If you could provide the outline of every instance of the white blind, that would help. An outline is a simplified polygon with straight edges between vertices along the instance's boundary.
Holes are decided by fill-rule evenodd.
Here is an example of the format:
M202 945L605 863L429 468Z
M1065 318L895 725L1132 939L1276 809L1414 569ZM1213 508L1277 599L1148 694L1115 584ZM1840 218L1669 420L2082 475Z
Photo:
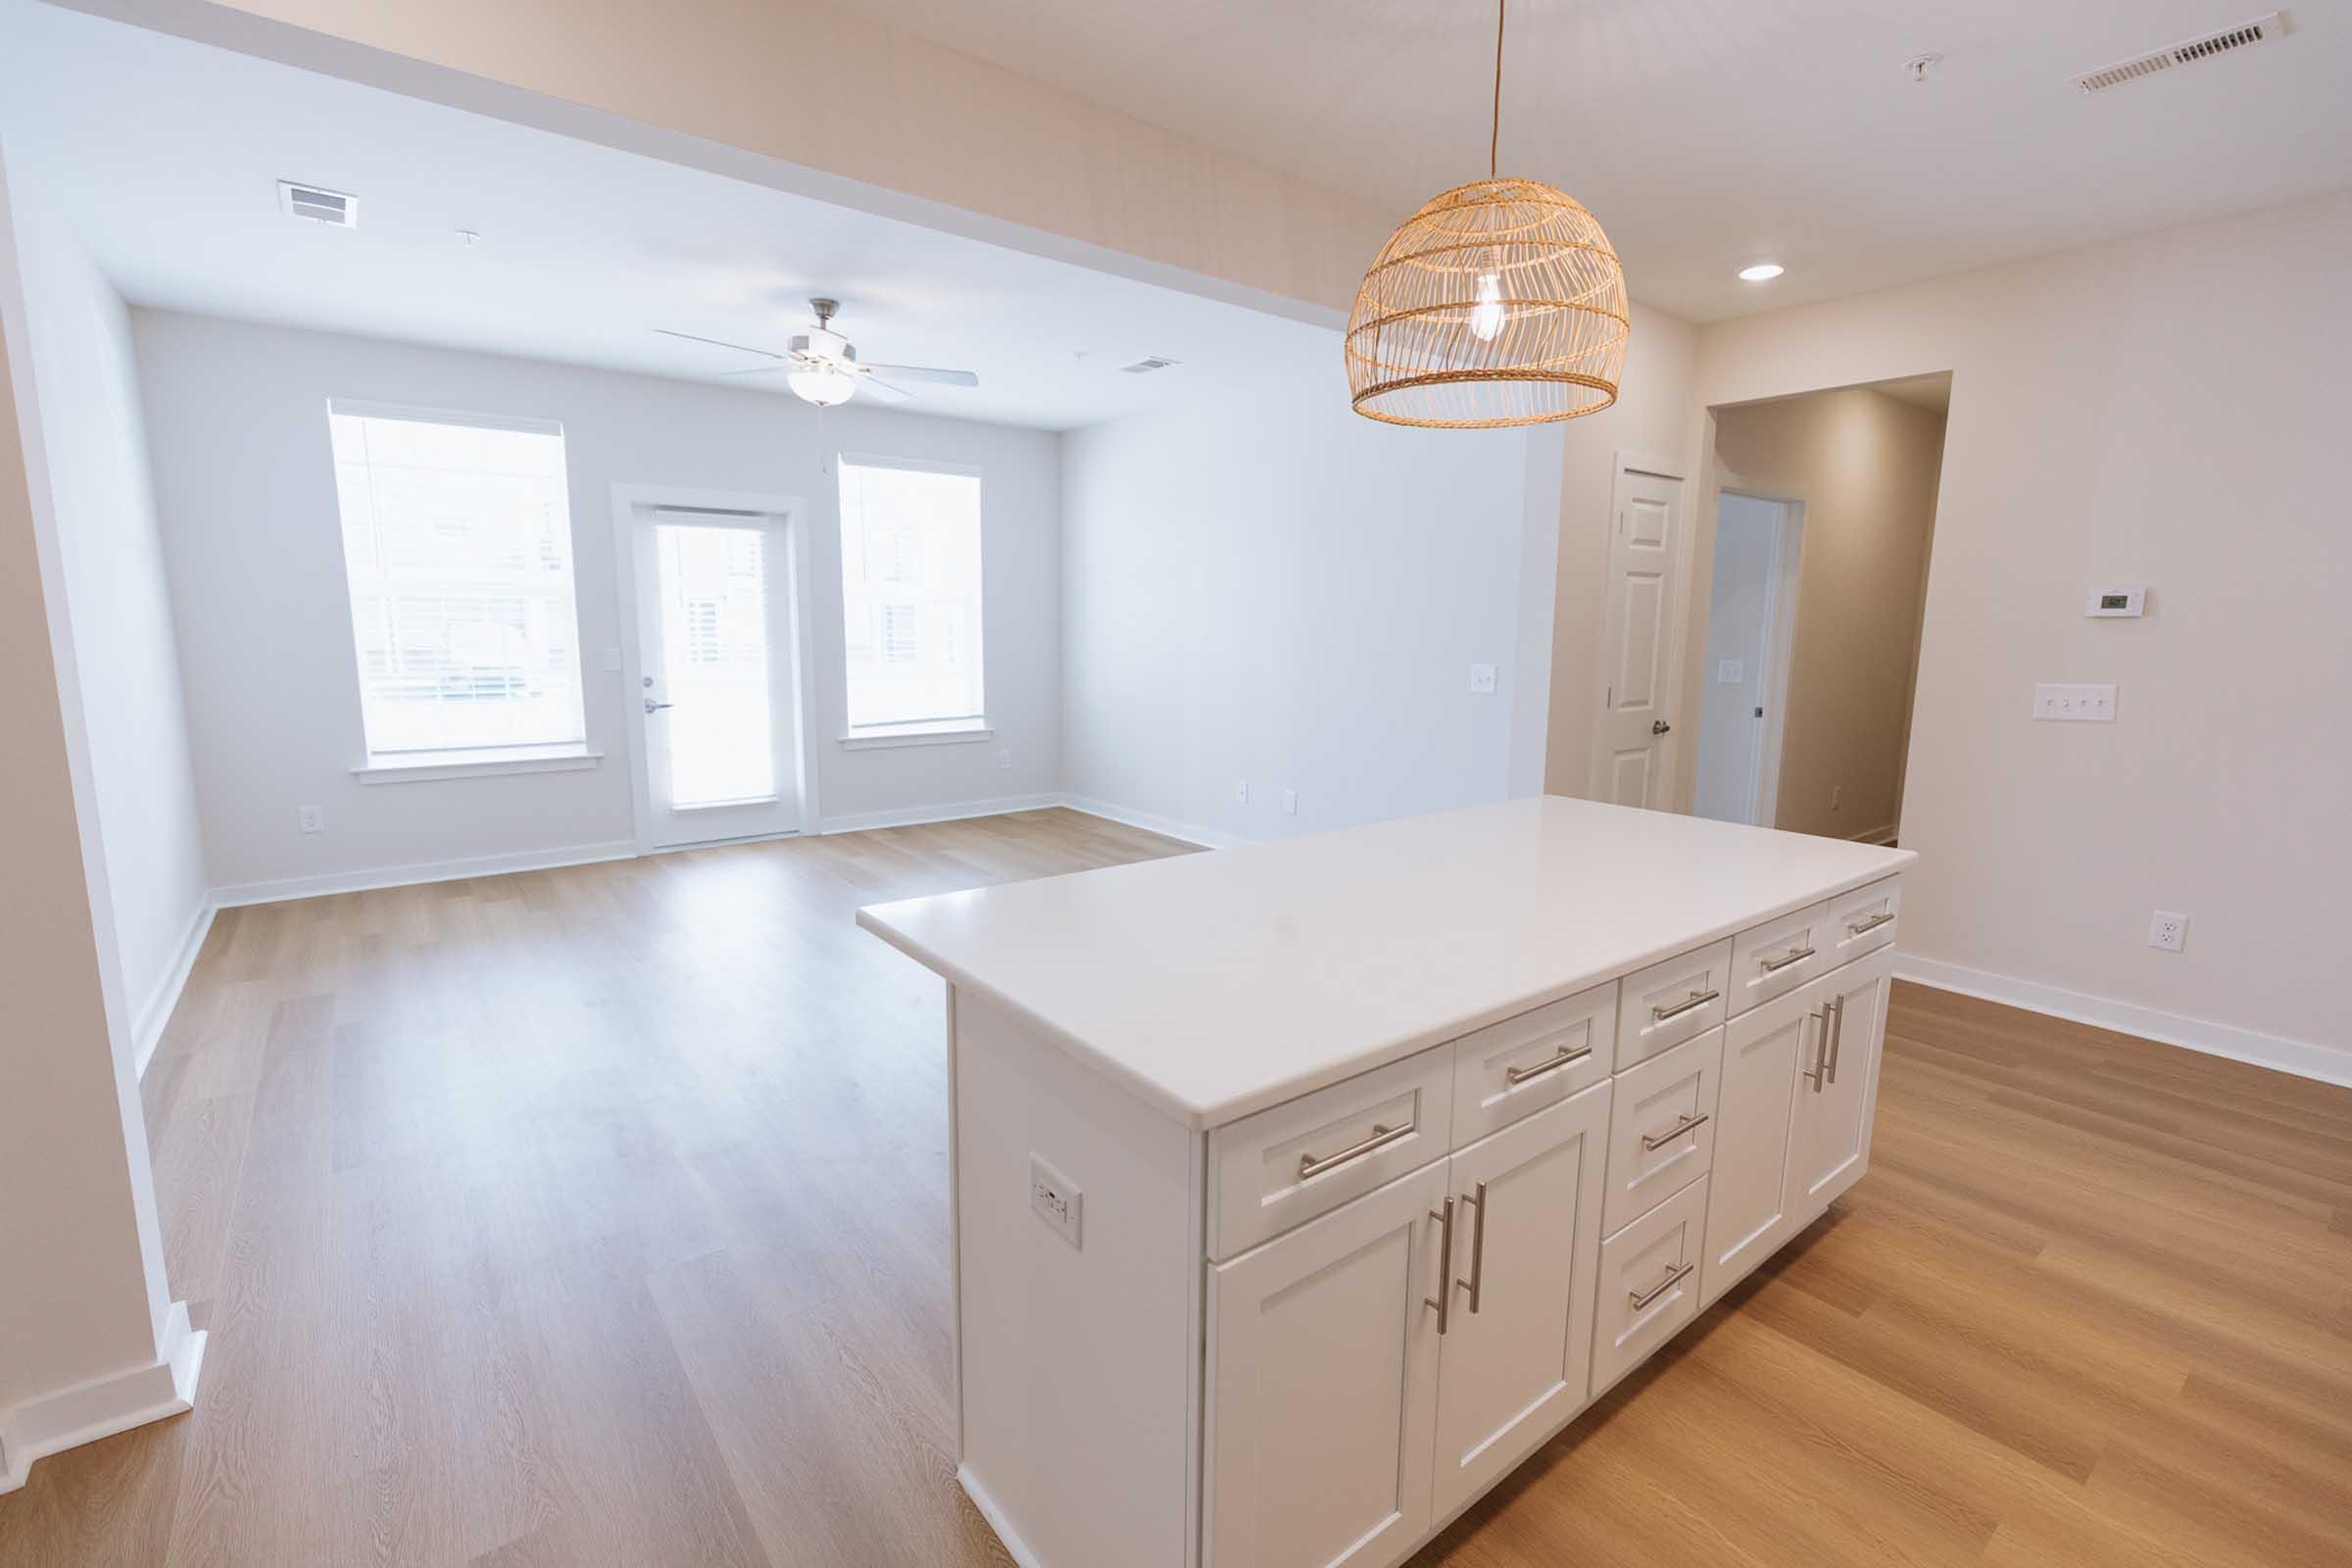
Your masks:
M541 423L502 423L471 416L384 411L336 401L328 414L369 757L579 745L584 737L564 440L559 426Z
M977 475L843 459L840 465L843 573L849 726L854 730L982 718L981 482Z

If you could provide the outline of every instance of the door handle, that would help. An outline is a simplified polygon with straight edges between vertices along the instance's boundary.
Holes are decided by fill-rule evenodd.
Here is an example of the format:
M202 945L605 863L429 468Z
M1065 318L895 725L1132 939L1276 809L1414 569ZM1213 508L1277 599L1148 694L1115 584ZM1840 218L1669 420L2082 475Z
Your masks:
M1459 1200L1476 1205L1476 1213L1473 1226L1471 1270L1469 1280L1456 1283L1469 1295L1469 1310L1474 1316L1479 1313L1482 1294L1484 1238L1488 1209L1488 1184L1484 1181L1476 1183L1475 1196L1467 1196Z
M1812 1083L1814 1092L1819 1095L1823 1090L1827 1064L1830 1008L1826 1005L1816 1011L1807 1011L1806 1020L1818 1020L1822 1026L1814 1067L1802 1070L1801 1075Z
M1662 736L1670 732L1672 727L1670 723L1661 719L1652 721L1651 732L1654 736Z
M1840 1060L1844 996L1840 995L1832 999L1826 1009L1829 1021L1829 1034L1825 1049L1825 1069L1828 1083L1835 1084Z
M1455 1199L1449 1196L1444 1201L1443 1210L1429 1210L1429 1216L1440 1223L1442 1234L1442 1251L1438 1295L1434 1298L1425 1298L1425 1306L1434 1307L1438 1313L1438 1332L1442 1338L1449 1328L1449 1304L1451 1293L1446 1284L1451 1278L1451 1262L1454 1222Z
M662 710L668 709L675 706L672 702L658 702L649 698L643 702L644 711L649 715Z

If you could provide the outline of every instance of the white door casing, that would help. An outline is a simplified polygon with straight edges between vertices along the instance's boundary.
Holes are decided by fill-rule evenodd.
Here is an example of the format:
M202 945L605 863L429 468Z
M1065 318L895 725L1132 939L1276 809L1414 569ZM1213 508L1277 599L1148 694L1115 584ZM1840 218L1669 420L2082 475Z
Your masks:
M1587 1401L1611 1089L1605 1081L1460 1151L1450 1160L1457 1214L1452 1312L1440 1348L1434 1509L1441 1518L1481 1494ZM1475 1310L1468 1285L1479 1285Z
M1609 578L1602 662L1604 693L1593 749L1589 793L1597 800L1655 808L1665 804L1665 762L1676 675L1674 624L1684 549L1683 480L1621 463L1613 494Z

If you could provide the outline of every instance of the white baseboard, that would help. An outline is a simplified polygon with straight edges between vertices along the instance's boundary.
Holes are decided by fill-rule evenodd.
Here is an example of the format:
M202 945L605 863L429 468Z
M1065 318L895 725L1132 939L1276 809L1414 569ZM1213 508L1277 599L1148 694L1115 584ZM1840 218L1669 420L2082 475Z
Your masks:
M985 1487L972 1472L968 1464L959 1464L956 1473L958 1483L997 1535L1007 1553L1020 1568L1045 1568L1044 1564L1013 1528Z
M1077 795L1063 795L1059 799L1060 804L1072 809L1210 849L1240 848L1258 842L1249 837L1216 830Z
M957 820L1051 808L1063 804L1063 797L1054 793L1038 794L825 817L820 819L817 830L821 835Z
M192 1330L184 1301L172 1303L166 1320L162 1352L154 1362L23 1401L0 1413L0 1494L22 1488L31 1464L39 1458L192 1409L207 1338L205 1332Z
M1932 987L1984 999L2325 1082L2352 1086L2352 1051L2276 1036L1934 959L1898 952L1895 975Z
M365 870L226 885L213 890L213 902L221 908L337 894L562 867L635 858L640 852L633 839L538 851L391 866Z
M159 978L138 1014L133 1031L134 1074L142 1078L154 1055L211 928L219 905L208 893L193 909L171 967Z

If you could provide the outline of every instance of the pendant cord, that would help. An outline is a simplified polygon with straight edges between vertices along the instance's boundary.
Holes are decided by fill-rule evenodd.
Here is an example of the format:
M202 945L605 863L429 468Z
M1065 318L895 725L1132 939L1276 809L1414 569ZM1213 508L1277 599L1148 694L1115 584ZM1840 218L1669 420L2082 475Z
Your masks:
M1490 164L1490 179L1496 176L1499 128L1499 105L1502 74L1504 13L1508 0L1497 0L1497 31L1493 115L1491 129Z

